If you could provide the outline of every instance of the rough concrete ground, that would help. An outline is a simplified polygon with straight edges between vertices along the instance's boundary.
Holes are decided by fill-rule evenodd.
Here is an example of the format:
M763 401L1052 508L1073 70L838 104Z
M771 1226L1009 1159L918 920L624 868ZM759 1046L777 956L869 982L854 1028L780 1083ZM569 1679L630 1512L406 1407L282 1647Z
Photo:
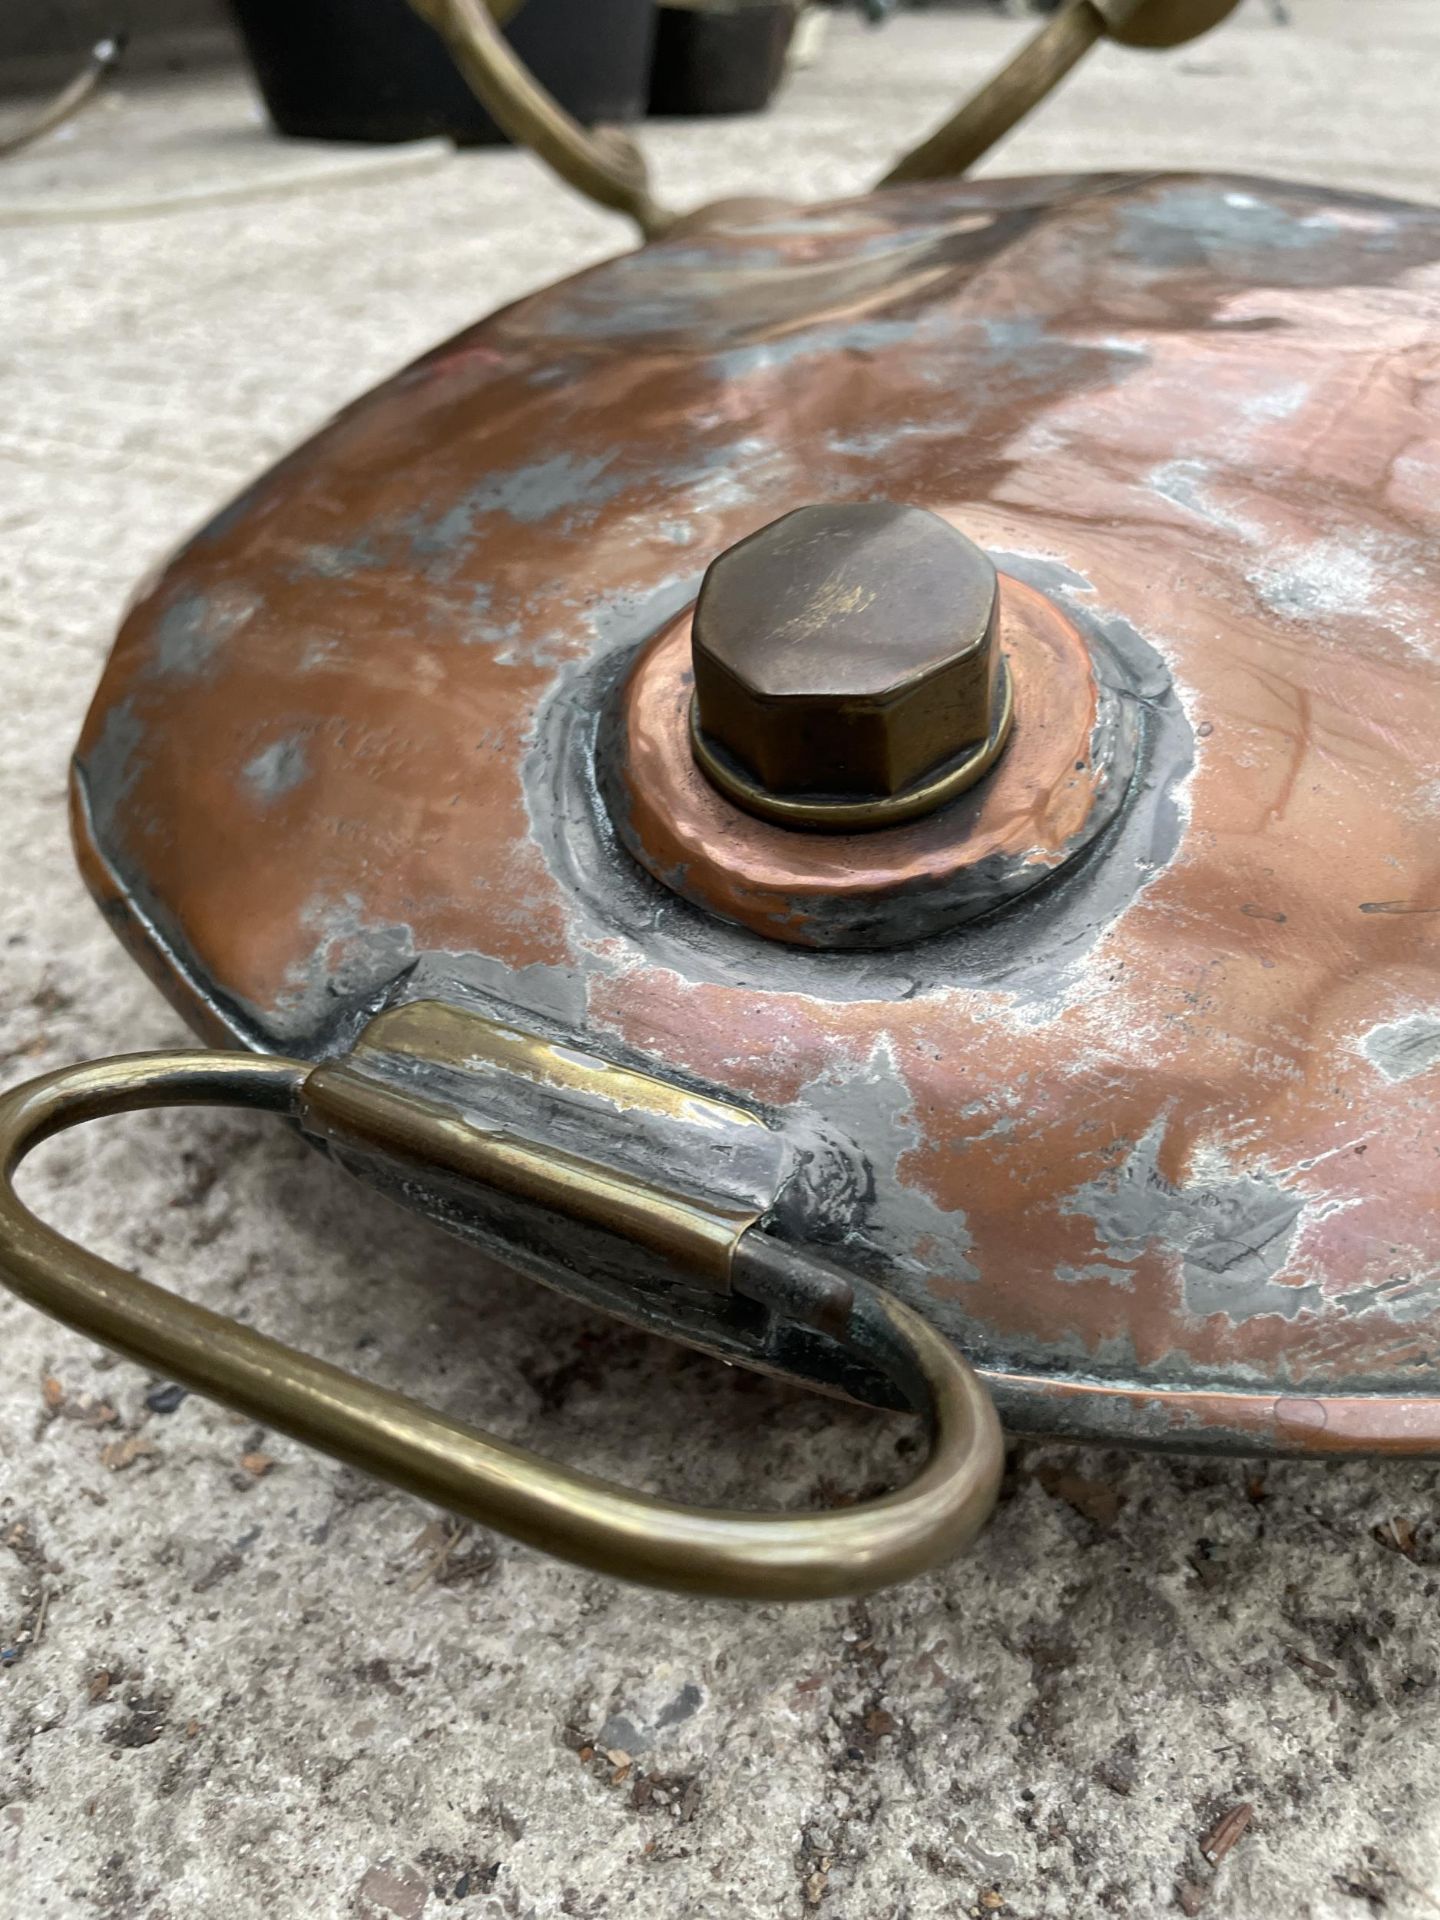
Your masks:
M0 1323L0 1907L5 1916L436 1916L787 1915L876 1920L972 1915L1432 1916L1440 1909L1440 1474L1430 1465L1258 1466L1026 1449L991 1529L966 1563L863 1605L757 1610L642 1594L480 1536L153 1381L5 1298ZM0 1076L184 1036L105 931L70 868L62 806L66 757L125 593L183 532L347 397L481 310L624 243L621 227L573 201L518 154L316 152L271 143L239 78L113 96L84 122L0 172ZM47 1147L25 1190L93 1246L290 1338L592 1468L705 1500L801 1503L904 1470L909 1430L749 1378L616 1328L493 1272L249 1118L191 1114L106 1125ZM1433 197L1440 185L1432 112L1440 13L1430 0L1293 0L1289 31L1252 2L1230 29L1161 63L1106 53L998 157L998 167L1220 163ZM981 15L921 14L871 39L849 18L765 121L647 129L665 191L678 200L785 182L810 195L854 187L1002 55L1018 28Z

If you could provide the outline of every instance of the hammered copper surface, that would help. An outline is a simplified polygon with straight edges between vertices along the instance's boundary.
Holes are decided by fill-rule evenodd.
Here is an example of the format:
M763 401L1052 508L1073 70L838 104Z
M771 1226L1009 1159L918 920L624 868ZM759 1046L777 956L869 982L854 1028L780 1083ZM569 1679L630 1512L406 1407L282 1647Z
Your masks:
M87 871L184 1006L252 1043L322 1054L371 1007L437 966L791 1120L816 1116L853 1142L871 1176L842 1225L867 1265L997 1376L1009 1417L1126 1437L1229 1435L1251 1445L1432 1447L1440 1443L1435 1109L1440 1055L1440 684L1436 539L1440 505L1440 214L1399 204L1241 179L1147 178L940 185L672 240L535 296L467 332L356 405L201 533L127 618L79 748L76 798ZM606 701L629 653L679 612L714 553L793 504L878 497L933 505L1076 614L1122 626L1169 669L1194 759L1148 760L1126 820L1165 800L1170 825L1138 847L1124 823L1069 877L987 924L897 957L794 953L703 921L631 871L572 851L585 824L553 722ZM1167 695L1161 675L1144 698L1157 727Z

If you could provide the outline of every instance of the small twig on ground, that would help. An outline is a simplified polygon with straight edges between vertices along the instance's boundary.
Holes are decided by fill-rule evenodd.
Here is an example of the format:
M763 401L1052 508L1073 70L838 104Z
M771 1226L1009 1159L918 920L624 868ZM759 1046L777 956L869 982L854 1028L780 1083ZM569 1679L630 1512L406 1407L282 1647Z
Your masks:
M85 66L70 82L27 123L16 132L0 140L0 158L15 153L58 128L72 117L95 95L104 79L118 66L123 48L123 36L115 35L101 40L93 47Z

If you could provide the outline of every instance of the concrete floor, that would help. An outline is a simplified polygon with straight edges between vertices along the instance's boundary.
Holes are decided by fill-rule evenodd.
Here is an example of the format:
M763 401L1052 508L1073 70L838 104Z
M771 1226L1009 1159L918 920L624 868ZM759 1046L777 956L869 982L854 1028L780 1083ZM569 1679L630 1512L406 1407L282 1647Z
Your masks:
M1262 1467L1027 1449L990 1531L964 1564L866 1604L759 1610L644 1595L479 1536L153 1381L5 1298L0 1321L0 1907L7 1916L356 1915L823 1915L858 1920L964 1915L1432 1916L1440 1910L1440 1472L1431 1466ZM478 312L624 244L621 225L575 202L522 155L298 149L271 141L239 77L117 91L63 135L0 166L0 1066L5 1081L78 1056L182 1040L177 1022L119 952L71 871L64 816L65 760L126 592L194 524L345 399ZM906 1429L740 1376L537 1295L351 1187L276 1131L247 1119L191 1114L104 1127L46 1148L26 1192L94 1246L316 1350L434 1394L522 1442L694 1498L795 1500L890 1473ZM1226 31L1164 60L1105 52L992 166L1224 165L1431 197L1440 192L1433 114L1440 11L1431 0L1293 0L1288 31L1252 0ZM870 36L848 17L764 121L646 129L662 189L678 202L779 184L816 197L855 189L1002 56L1018 29L990 15L927 13ZM1200 1845L1230 1815L1219 1865Z

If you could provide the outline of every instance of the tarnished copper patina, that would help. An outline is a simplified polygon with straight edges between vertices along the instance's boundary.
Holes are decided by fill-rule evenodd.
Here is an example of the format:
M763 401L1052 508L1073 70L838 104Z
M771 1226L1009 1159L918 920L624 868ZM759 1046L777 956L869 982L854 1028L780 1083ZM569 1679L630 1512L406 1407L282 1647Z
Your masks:
M77 750L76 839L89 882L132 949L205 1037L308 1061L339 1059L379 1010L437 1001L755 1115L779 1144L768 1220L909 1303L977 1364L1013 1426L1187 1446L1440 1451L1440 1288L1436 1113L1440 1087L1439 432L1440 212L1245 178L1107 177L930 185L690 230L531 297L472 328L356 404L195 537L128 614ZM939 512L994 558L1016 698L1013 741L985 782L926 820L863 835L798 833L732 807L685 756L689 608L709 562L794 506L886 500ZM553 1282L732 1357L755 1359L747 1300L613 1261L578 1273L558 1251L531 1260ZM447 1063L382 1052L364 1070L407 1086L479 1086L497 1070L459 1050ZM410 1167L397 1192L492 1246L507 1230L458 1218L454 1189ZM863 1394L823 1342L799 1336L769 1365ZM982 917L933 909L963 872L990 887Z

